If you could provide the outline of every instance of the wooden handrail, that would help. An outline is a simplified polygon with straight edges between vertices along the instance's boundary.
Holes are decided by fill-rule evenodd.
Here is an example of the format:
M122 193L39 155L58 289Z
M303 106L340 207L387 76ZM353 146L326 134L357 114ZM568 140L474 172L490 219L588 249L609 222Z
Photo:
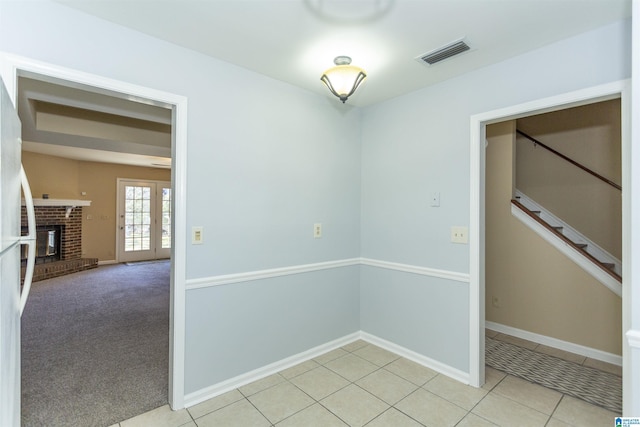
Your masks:
M516 130L517 133L528 139L534 143L534 144L539 145L554 154L577 167L590 174L613 187L621 191L622 190L621 186L605 177L592 170L568 157L539 141L527 134L519 130Z

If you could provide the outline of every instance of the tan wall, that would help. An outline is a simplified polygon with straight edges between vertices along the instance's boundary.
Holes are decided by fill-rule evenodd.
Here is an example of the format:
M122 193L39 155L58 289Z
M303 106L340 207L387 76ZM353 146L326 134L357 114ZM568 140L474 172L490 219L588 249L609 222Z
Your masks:
M618 259L622 257L621 192L540 147L536 148L523 137L518 137L516 158L517 188L600 246ZM556 150L620 185L621 181L621 131L620 100L603 102L525 118L517 121L518 128Z
M621 355L621 299L511 215L510 201L512 193L515 135L515 122L506 122L487 127L486 202L486 320L569 342ZM498 297L500 307L495 307L492 303L494 297Z
M170 181L171 170L72 160L28 152L23 152L23 165L28 176L34 197L39 197L43 193L48 193L50 198L91 199L91 206L83 208L83 257L94 257L102 261L113 261L116 256L116 219L117 178ZM86 192L85 197L80 194Z

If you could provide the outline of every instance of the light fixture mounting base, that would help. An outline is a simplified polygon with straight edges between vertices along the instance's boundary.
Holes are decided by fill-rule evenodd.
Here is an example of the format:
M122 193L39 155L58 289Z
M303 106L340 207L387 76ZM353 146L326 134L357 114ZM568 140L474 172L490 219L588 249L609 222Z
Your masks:
M352 61L350 57L348 56L337 56L334 60L334 64L339 66L340 65L349 65L351 62Z

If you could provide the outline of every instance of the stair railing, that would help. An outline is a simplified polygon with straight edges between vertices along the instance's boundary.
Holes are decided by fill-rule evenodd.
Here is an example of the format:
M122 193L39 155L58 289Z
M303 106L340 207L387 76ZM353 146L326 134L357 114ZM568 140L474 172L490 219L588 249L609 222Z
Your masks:
M621 191L621 186L596 172L581 164L559 152L527 134L517 129L516 132L529 140L535 144L533 145L538 145L544 148L557 156L579 168L604 182L617 189Z

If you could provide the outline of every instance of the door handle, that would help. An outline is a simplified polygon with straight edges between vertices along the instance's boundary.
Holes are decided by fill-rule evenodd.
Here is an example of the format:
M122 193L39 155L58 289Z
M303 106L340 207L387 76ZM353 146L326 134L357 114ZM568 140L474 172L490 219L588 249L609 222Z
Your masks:
M27 177L23 167L21 166L20 174L21 178L21 183L25 199L25 204L27 213L28 233L26 236L21 236L20 241L21 245L25 244L28 245L27 263L23 288L20 298L20 314L22 315L29 294L34 272L36 249L36 229L35 212L32 195Z

